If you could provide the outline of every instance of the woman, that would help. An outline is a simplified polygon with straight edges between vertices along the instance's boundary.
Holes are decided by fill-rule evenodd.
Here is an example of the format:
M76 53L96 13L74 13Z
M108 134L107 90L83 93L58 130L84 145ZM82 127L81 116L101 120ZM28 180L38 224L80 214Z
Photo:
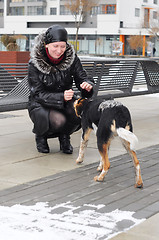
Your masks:
M45 33L41 33L36 37L34 46L31 54L31 58L29 62L28 78L30 89L30 93L28 107L30 117L34 124L33 132L37 135L35 136L37 150L42 153L49 153L49 147L47 141L48 138L57 137L59 138L60 146L60 150L64 153L70 154L73 152L73 148L70 142L70 135L80 128L80 119L75 114L73 106L74 96L74 92L71 88L74 80L77 87L81 92L81 95L88 98L92 96L93 92L93 80L89 81L85 71L82 66L80 60L75 53L73 48L67 41L67 30L58 25L53 25L47 29Z

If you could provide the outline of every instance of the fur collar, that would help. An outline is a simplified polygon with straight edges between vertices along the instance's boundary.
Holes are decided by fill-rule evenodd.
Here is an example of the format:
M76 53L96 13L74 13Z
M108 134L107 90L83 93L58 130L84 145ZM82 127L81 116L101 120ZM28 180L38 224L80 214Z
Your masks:
M65 59L59 64L55 66L51 65L47 58L45 51L44 34L45 33L40 33L35 39L34 46L31 52L31 61L37 69L41 72L45 74L49 74L51 72L55 72L58 70L67 70L72 64L75 58L75 52L73 46L68 43L67 44L65 55Z

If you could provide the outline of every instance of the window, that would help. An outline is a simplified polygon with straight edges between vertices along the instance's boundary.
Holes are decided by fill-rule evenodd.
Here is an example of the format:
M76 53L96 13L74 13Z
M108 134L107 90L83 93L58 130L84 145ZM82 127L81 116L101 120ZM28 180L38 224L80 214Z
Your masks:
M157 19L157 12L155 11L153 11L153 19Z
M116 12L116 5L106 5L107 13L108 14L115 14Z
M44 0L26 0L29 2L44 2Z
M123 28L123 21L120 21L120 26L119 24L120 28Z
M24 0L10 0L10 2L13 2L11 3L16 2L24 2Z
M15 15L13 16L20 15L24 15L24 7L11 7L10 10L10 15Z
M135 8L135 16L138 17L140 16L140 9L139 8Z
M149 27L149 21L150 13L150 9L149 8L145 8L144 11L144 25L145 27Z
M61 5L60 8L60 15L71 15L71 11L63 5Z
M40 6L28 6L27 11L27 15L45 15L46 13L46 7Z
M116 5L115 4L113 5L100 5L100 14L116 14Z
M99 6L96 6L92 7L92 8L90 12L90 15L98 15L96 14L100 13L99 8Z
M1 18L4 14L4 10L2 9L0 9L0 16Z
M57 9L55 8L50 8L50 15L56 15L57 11Z
M44 15L44 8L42 7L37 7L37 15Z

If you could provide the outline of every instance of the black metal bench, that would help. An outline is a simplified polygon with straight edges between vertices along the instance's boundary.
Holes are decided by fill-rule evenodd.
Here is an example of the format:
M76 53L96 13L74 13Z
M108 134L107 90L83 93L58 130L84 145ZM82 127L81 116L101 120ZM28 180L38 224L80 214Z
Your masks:
M8 63L1 63L0 66L0 97L4 96L5 95L11 91L20 81L22 81L27 74L28 72L28 64L26 63L12 63L14 64Z
M145 61L133 60L123 60L119 60L97 61L82 61L83 66L86 70L88 74L88 77L93 77L95 82L95 89L94 93L93 98L105 98L110 97L114 98L131 96L155 93L159 92L159 66L157 62L153 61L143 60ZM27 75L23 80L14 87L7 95L0 98L0 112L15 110L24 109L27 107L27 104L29 92L29 88L27 79ZM76 87L73 85L73 90L77 91Z
M14 86L15 87L18 83L18 82L15 77L10 74L4 67L0 66L0 86L1 96L6 93L12 90Z
M0 112L8 111L19 110L27 108L27 104L28 100L29 92L28 78L27 76L19 83L6 95L4 97L0 98Z
M101 77L97 80L96 85L96 90L94 96L94 98L102 98L106 96L107 95L112 96L112 98L124 97L154 93L159 92L159 66L156 62L152 61L135 61L131 60L129 61L121 60L121 61L117 63L111 64L111 66L108 66L107 63L103 62L100 67L101 71L100 73ZM151 70L150 68L151 65Z

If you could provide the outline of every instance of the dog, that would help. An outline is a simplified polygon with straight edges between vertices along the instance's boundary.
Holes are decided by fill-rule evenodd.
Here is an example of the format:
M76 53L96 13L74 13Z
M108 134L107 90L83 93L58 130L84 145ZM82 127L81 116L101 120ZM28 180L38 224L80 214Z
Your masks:
M74 108L77 116L81 118L82 133L80 146L79 153L76 163L79 164L83 162L85 150L87 146L90 134L93 129L96 131L98 149L101 156L100 164L96 170L101 172L99 176L98 175L94 177L94 180L99 182L103 181L105 176L110 168L110 164L108 156L109 146L110 148L111 140L118 135L127 151L130 155L132 157L135 169L136 175L136 180L135 187L139 188L143 188L143 183L141 175L140 165L135 152L135 146L138 140L134 133L133 134L133 129L130 112L129 112L128 108L121 103L117 101L113 100L107 100L99 99L93 100L81 98L74 101Z

